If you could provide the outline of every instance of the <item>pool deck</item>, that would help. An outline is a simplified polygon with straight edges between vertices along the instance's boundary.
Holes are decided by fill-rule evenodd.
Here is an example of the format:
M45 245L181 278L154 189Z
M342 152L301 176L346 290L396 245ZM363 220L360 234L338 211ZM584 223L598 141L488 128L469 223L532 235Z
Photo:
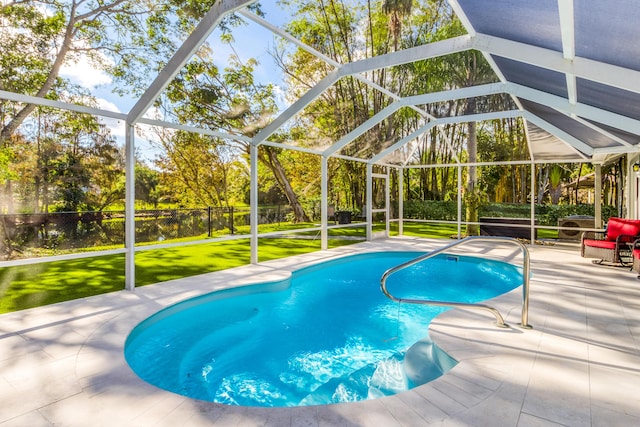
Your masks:
M435 381L394 396L358 403L292 408L260 408L232 407L190 399L149 386L132 372L123 358L123 346L127 335L138 322L167 305L214 290L284 277L293 269L329 258L372 250L431 250L442 246L444 241L407 238L391 238L188 278L140 288L133 292L124 291L0 315L0 426L322 426L625 426L640 425L640 281L629 269L591 264L590 260L580 258L577 244L560 244L530 247L532 276L530 289L529 322L534 329L520 329L522 288L490 301L504 316L511 328L497 329L489 312L451 310L436 318L430 329L431 338L459 362L453 370ZM519 248L501 245L490 254L521 263ZM463 253L487 253L486 244L475 243Z

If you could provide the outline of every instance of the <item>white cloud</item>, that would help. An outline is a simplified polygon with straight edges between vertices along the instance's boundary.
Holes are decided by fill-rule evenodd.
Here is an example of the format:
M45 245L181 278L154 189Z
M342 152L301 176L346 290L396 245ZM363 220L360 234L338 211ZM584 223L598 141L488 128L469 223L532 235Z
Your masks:
M105 117L101 117L100 119L103 124L107 126L110 130L112 135L119 140L125 137L125 130L124 121ZM98 108L115 112L121 112L117 105L110 101L103 98L96 98Z
M61 67L60 74L62 76L67 77L76 83L86 88L92 89L98 86L112 83L112 78L103 71L98 69L89 61L87 57L82 56L76 62L66 64Z
M118 106L114 103L108 100L102 98L98 98L96 99L98 106L98 108L115 112L120 113L121 111Z
M112 135L118 140L125 137L126 131L125 133L125 128L124 121L110 118L101 118L102 123L110 129Z

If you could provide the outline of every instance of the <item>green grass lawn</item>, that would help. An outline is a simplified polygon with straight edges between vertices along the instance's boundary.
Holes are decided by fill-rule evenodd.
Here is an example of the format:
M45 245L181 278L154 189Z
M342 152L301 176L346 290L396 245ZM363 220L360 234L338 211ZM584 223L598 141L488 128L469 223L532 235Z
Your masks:
M418 222L409 222L405 220L403 223L403 232L405 235L431 238L451 238L457 236L457 224L441 224ZM558 231L549 229L537 229L537 239L558 239ZM397 231L398 226L397 223L392 223L392 230ZM464 236L465 231L465 227L463 224L461 232Z
M124 289L125 254L118 254L11 267L0 268L0 313L15 311ZM250 248L248 239L194 245L144 251L136 253L136 286L140 286L245 265L250 262ZM259 242L259 261L266 261L320 250L320 239L261 238ZM347 240L329 239L329 247L335 247L356 242Z
M120 254L10 267L0 268L0 314L124 289L125 255ZM245 265L250 262L250 248L248 239L240 239L185 246L141 251L136 254L136 287ZM321 250L318 232L298 233L305 238L296 239L294 234L288 238L259 238L259 261L267 261ZM404 222L404 235L433 238L449 238L457 235L457 224L439 224L415 222ZM329 248L360 242L365 236L365 226L329 230ZM313 227L315 224L298 224L294 226L284 224L277 226L272 226L267 230L261 228L261 232L276 231ZM539 230L539 238L558 236L556 230ZM397 235L397 223L392 223L392 235ZM347 240L344 236L360 238L360 240ZM379 223L373 230L381 230Z

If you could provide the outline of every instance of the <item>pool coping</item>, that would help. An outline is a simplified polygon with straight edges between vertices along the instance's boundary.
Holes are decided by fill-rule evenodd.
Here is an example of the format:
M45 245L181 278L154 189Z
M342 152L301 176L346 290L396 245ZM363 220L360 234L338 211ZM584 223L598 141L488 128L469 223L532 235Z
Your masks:
M329 258L377 250L432 250L443 245L443 241L402 237L364 243L142 287L133 292L122 291L0 316L0 374L5 386L0 387L0 425L140 425L297 426L301 425L390 426L498 424L503 425L628 425L640 423L640 392L640 375L639 336L640 288L634 274L624 269L593 265L580 257L575 245L528 248L532 254L532 288L529 315L533 330L519 329L521 293L517 290L491 300L512 327L506 330L495 327L490 314L454 309L442 314L431 323L430 334L434 342L459 362L449 373L431 382L394 396L356 403L290 408L235 407L194 400L155 388L139 379L126 364L123 354L124 341L133 327L151 314L175 302L223 288L281 279L295 270ZM507 260L518 256L512 247L493 251ZM474 250L481 255L487 249L481 245Z

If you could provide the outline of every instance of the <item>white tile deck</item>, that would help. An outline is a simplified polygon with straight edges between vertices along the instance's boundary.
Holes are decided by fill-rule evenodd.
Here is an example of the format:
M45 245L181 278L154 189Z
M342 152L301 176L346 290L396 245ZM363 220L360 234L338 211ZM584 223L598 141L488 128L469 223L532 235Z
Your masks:
M520 289L492 301L512 327L508 329L495 328L490 313L450 310L433 321L430 331L433 340L460 362L453 370L437 380L396 396L358 403L298 408L255 408L231 407L189 399L158 389L138 379L123 359L123 345L129 331L140 321L161 308L177 301L224 287L271 280L305 264L340 255L371 250L432 249L442 245L442 241L402 238L394 238L173 281L138 289L134 293L123 291L0 316L0 427L19 426L353 426L625 426L640 425L640 281L628 269L594 265L579 256L576 245L531 246L532 272L529 322L534 328L527 331L516 326L520 321ZM506 246L491 252L507 258L519 257L519 249ZM486 252L486 246L474 243L473 252Z

